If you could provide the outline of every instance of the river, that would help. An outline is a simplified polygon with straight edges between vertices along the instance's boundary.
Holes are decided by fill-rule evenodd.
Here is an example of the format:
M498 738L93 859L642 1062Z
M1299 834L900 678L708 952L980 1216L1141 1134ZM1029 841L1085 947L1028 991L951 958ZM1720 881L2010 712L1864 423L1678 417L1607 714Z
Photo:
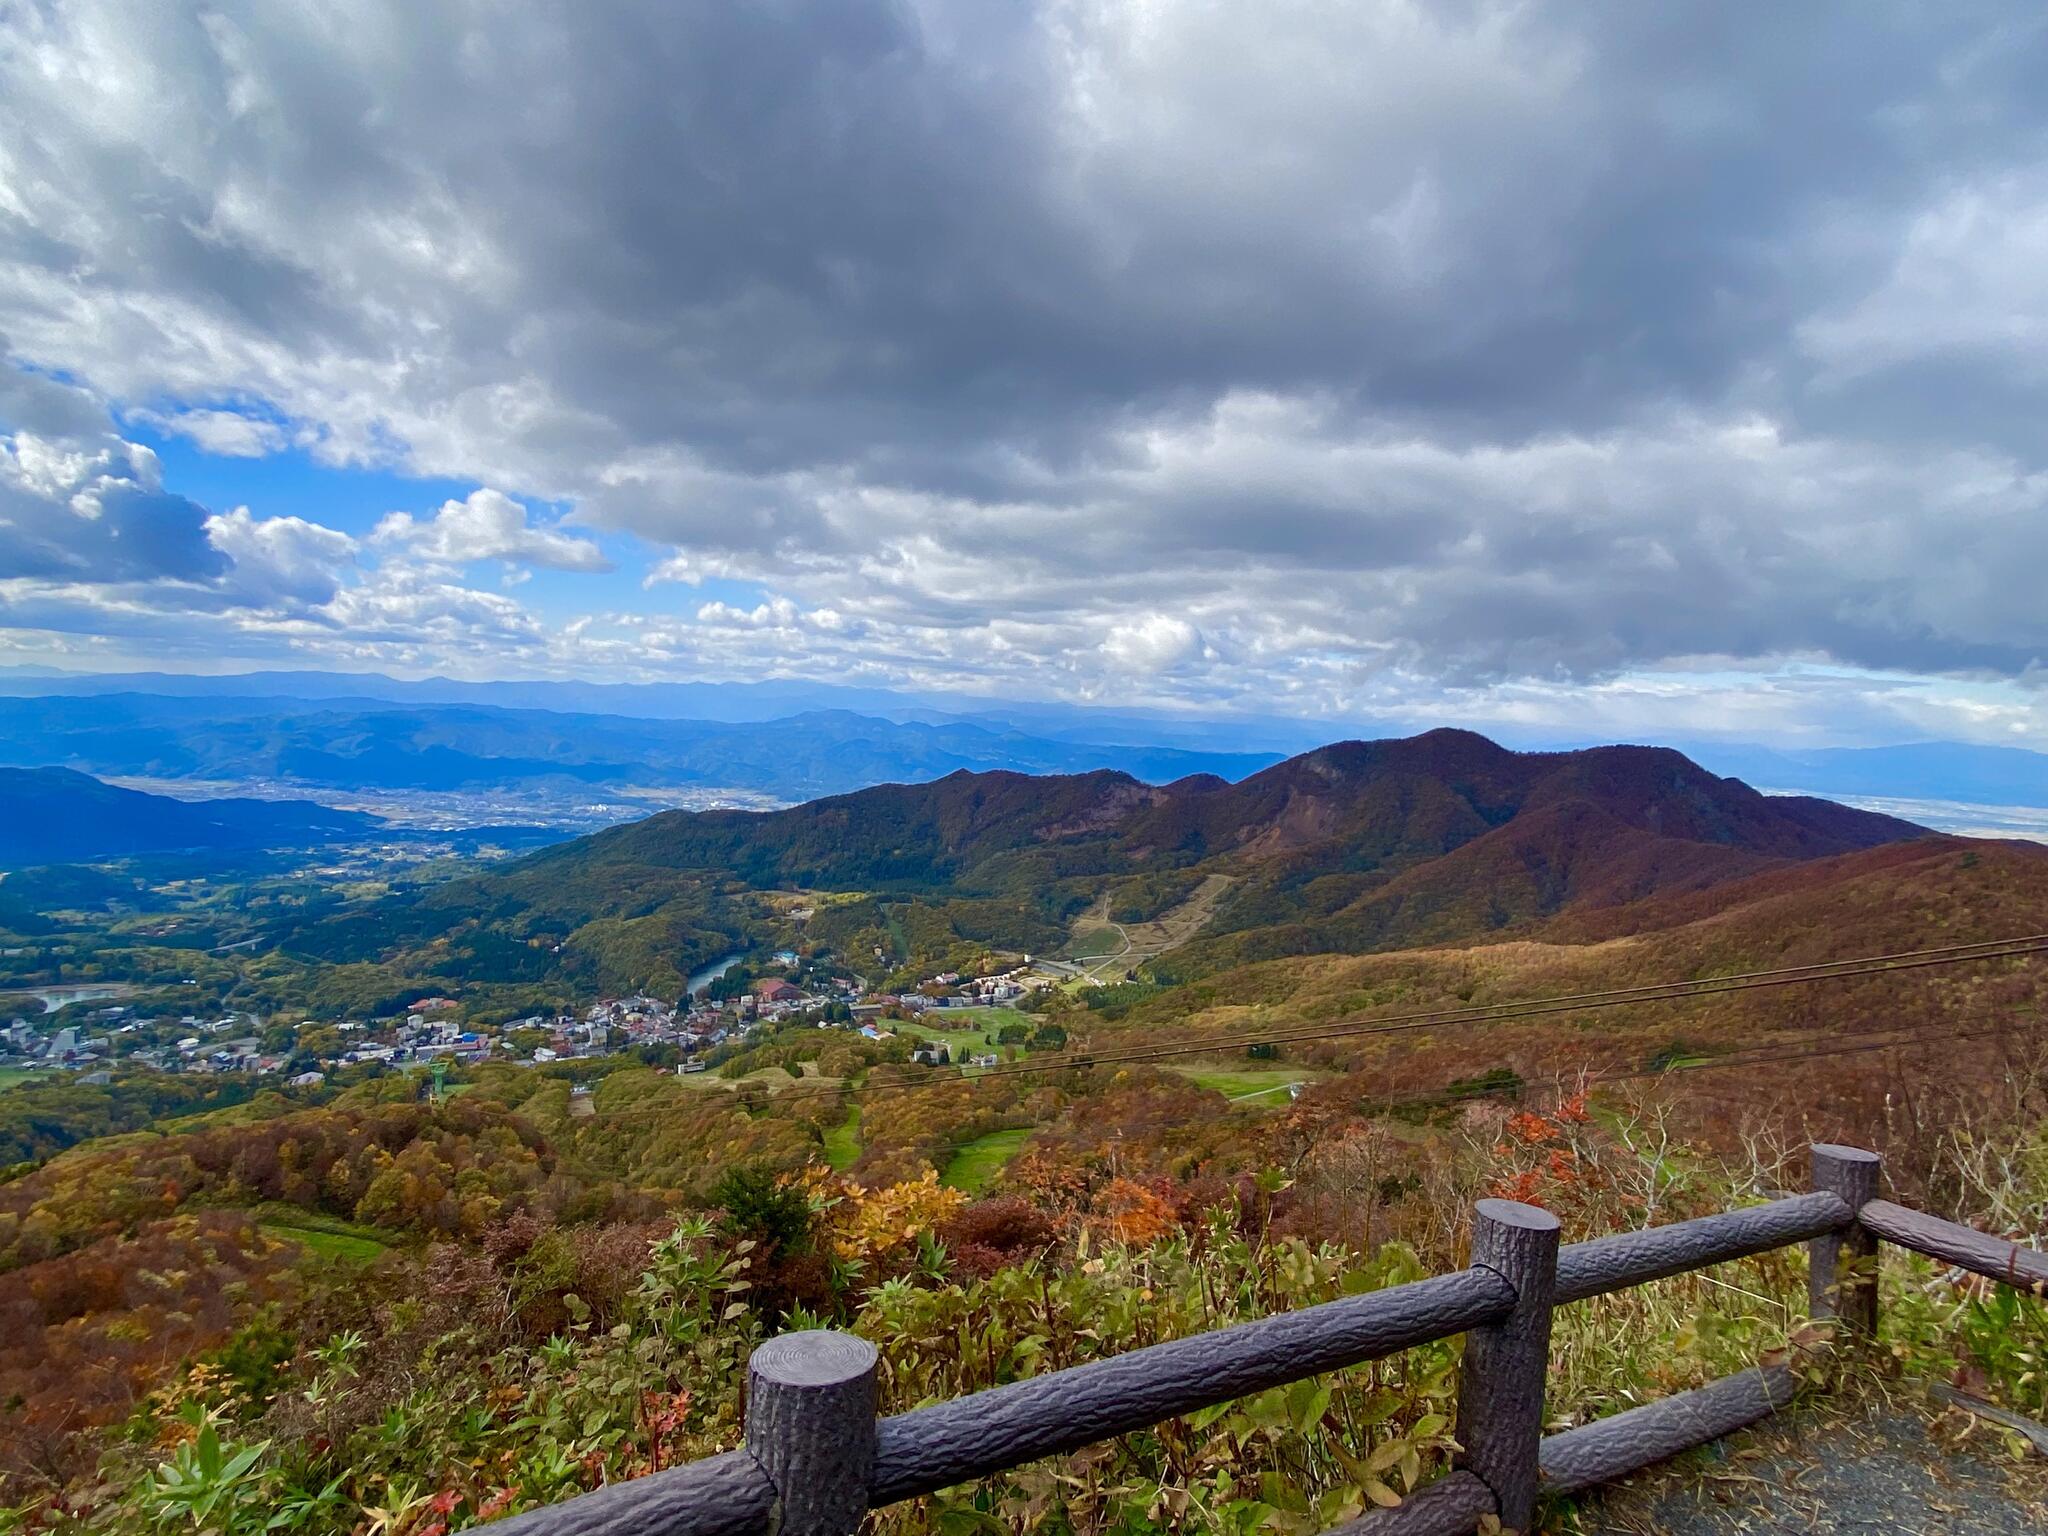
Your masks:
M693 998L745 958L744 952L735 952L687 975L685 986L685 996Z

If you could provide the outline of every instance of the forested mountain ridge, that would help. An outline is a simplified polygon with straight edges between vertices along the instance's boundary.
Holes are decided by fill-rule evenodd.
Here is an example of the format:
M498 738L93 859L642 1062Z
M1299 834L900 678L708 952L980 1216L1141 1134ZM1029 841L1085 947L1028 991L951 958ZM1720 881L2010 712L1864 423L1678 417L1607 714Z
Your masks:
M950 942L1041 952L1058 946L1075 913L1144 881L1168 904L1206 873L1229 874L1233 886L1202 937L1162 963L1161 974L1181 977L1280 954L1374 949L1475 938L1572 909L1709 886L1791 861L1825 857L1927 834L1907 822L1801 797L1767 797L1667 749L1623 746L1559 753L1513 753L1474 733L1444 730L1402 740L1340 743L1287 760L1233 785L1204 775L1157 787L1112 770L1064 776L958 772L928 783L882 785L773 812L668 812L545 850L496 872L344 916L299 924L279 937L298 952L336 960L380 960L423 945L437 947L445 975L489 954L527 975L590 974L613 986L671 985L681 971L763 929L749 893L815 890L861 899L819 929L855 953L881 948L893 964L943 957Z
M60 768L0 768L0 868L184 850L222 851L312 845L362 833L378 825L373 817L301 801L230 799L181 801L106 784L87 775Z
M1803 797L1765 797L1736 780L1717 778L1669 748L1619 746L1558 753L1514 753L1474 733L1441 729L1415 738L1335 744L1289 759L1234 784L1206 777L1151 787L1114 770L1066 777L960 771L928 784L879 786L770 813L726 811L664 813L538 854L528 864L572 867L615 862L726 870L770 882L970 879L992 863L1032 846L1103 847L1110 863L1181 862L1234 853L1256 859L1319 847L1350 861L1439 856L1527 814L1582 802L1639 831L1777 857L1819 857L1923 834L1909 822Z

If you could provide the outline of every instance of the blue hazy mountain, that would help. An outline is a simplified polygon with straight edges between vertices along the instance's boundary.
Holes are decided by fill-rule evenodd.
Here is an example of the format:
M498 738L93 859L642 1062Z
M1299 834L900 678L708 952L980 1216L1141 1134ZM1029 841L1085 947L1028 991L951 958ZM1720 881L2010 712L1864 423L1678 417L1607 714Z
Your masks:
M750 682L608 683L550 680L474 682L438 677L410 681L372 673L269 671L219 675L150 673L92 674L37 667L0 668L0 697L139 695L200 701L240 702L297 711L384 704L477 706L644 719L759 724L814 712L849 712L897 722L978 725L990 730L1089 745L1162 747L1261 755L1260 766L1324 743L1355 725L1270 716L1198 717L1172 711L988 700L965 695L864 688L796 680Z
M1766 789L1841 795L1961 802L1980 805L2048 808L2048 755L2023 749L1943 742L1927 742L1884 747L1786 750L1754 745L1689 744L1686 750L1707 767Z
M396 679L381 674L278 670L218 675L158 673L92 674L37 667L0 668L0 695L28 696L133 694L199 700L241 699L311 708L347 703L397 703L417 705L475 705L644 718L757 723L815 710L849 710L883 716L927 707L935 701L892 691L795 681L622 684L543 680L473 682L439 677L417 680Z
M375 700L103 694L0 698L0 763L25 766L57 765L108 776L208 780L277 780L318 790L480 790L539 784L746 789L794 801L886 782L922 782L965 769L1068 774L1112 768L1158 784L1202 773L1237 780L1279 761L1280 754L1047 740L992 723L893 721L842 710L816 711L760 722L652 719L472 705L401 705Z
M306 848L363 835L377 826L376 818L301 801L226 799L183 801L106 784L86 775L61 768L0 768L0 867L59 863L167 852L236 853L275 848Z
M1111 766L1156 783L1198 771L1233 779L1353 731L1361 723L1260 716L1205 718L1166 711L991 700L787 680L746 683L471 682L444 678L403 680L372 674L284 670L208 677L158 673L97 675L26 667L0 669L0 701L147 695L157 729L182 721L196 732L220 720L319 714L373 714L401 708L425 715L464 708L584 718L577 731L663 721L684 729L654 746L671 753L683 742L681 774L641 780L651 784L713 783L797 798L879 782L936 776L960 767L1070 773ZM1867 748L1794 749L1687 737L1673 742L1716 771L1769 789L2048 808L2048 753L1943 741ZM862 717L857 770L818 765L782 776L755 766L736 778L705 771L712 751L733 749L744 737L718 737L711 726L777 726L751 744L831 741L837 726L789 726L794 717ZM386 771L449 784L491 783L490 775L436 754L433 760ZM902 735L898 758L880 750L876 725L971 729L945 738ZM523 757L574 768L579 753L492 748L485 757ZM1537 733L1511 743L1526 748L1573 749L1593 740ZM68 761L60 756L30 757L0 749L0 761ZM647 748L613 755L622 767L645 762ZM1386 719L1370 724L1411 730L1432 722ZM103 772L147 773L107 761ZM501 760L493 772L513 774L514 764Z

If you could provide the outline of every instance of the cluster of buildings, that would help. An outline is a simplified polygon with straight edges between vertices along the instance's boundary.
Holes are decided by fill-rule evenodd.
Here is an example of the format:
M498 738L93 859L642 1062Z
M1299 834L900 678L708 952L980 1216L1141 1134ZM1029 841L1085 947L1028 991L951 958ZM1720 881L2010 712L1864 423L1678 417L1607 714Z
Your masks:
M260 1024L252 1014L232 1013L205 1019L193 1014L176 1018L131 1016L128 1007L116 1005L94 1010L83 1025L68 1025L44 1035L28 1019L14 1018L0 1034L0 1065L74 1072L86 1083L107 1081L114 1064L141 1066L163 1071L206 1073L250 1072L279 1073L288 1066L289 1054L263 1050ZM174 1040L163 1039L174 1030L179 1032Z
M101 1082L115 1062L167 1071L277 1074L294 1086L318 1085L335 1068L426 1063L474 1064L495 1058L545 1063L604 1055L641 1046L674 1045L684 1058L684 1070L701 1069L702 1057L756 1029L808 1018L824 1027L847 1027L871 1039L889 1038L888 1021L940 1010L1007 1005L1055 979L1027 961L1003 973L973 977L943 971L904 993L872 993L855 978L814 974L801 981L778 974L757 979L736 995L713 1001L702 990L677 1002L643 994L594 1001L580 1013L537 1014L493 1027L463 1022L457 999L421 997L398 1016L327 1024L304 1019L287 1047L252 1014L231 1012L218 1017L144 1018L119 1005L95 1009L84 1022L46 1033L19 1017L0 1032L0 1065L71 1071ZM947 1065L947 1047L922 1041L913 1059ZM797 955L783 952L773 958L800 975Z
M1055 979L1027 956L1022 963L1010 970L977 977L962 977L959 973L948 971L937 974L920 988L918 996L923 1001L941 1006L1002 1006L1014 1004L1029 992L1053 985Z
M403 1018L371 1022L347 1020L334 1027L349 1041L344 1048L327 1059L329 1065L343 1067L373 1064L395 1065L444 1059L471 1064L487 1059L500 1047L492 1032L466 1027L450 1015L459 1005L451 998L429 998L415 1002ZM300 1025L301 1031L319 1027L311 1020Z

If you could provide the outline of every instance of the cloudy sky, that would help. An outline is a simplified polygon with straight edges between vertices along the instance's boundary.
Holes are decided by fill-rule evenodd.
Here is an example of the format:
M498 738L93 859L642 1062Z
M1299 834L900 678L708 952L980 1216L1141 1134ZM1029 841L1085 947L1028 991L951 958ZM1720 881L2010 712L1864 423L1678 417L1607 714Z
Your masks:
M227 671L272 666L610 680L793 677L988 695L1575 731L1857 742L1939 737L2048 746L2048 13L2024 5L1408 4L1361 0L783 0L759 4L0 0L0 665Z

